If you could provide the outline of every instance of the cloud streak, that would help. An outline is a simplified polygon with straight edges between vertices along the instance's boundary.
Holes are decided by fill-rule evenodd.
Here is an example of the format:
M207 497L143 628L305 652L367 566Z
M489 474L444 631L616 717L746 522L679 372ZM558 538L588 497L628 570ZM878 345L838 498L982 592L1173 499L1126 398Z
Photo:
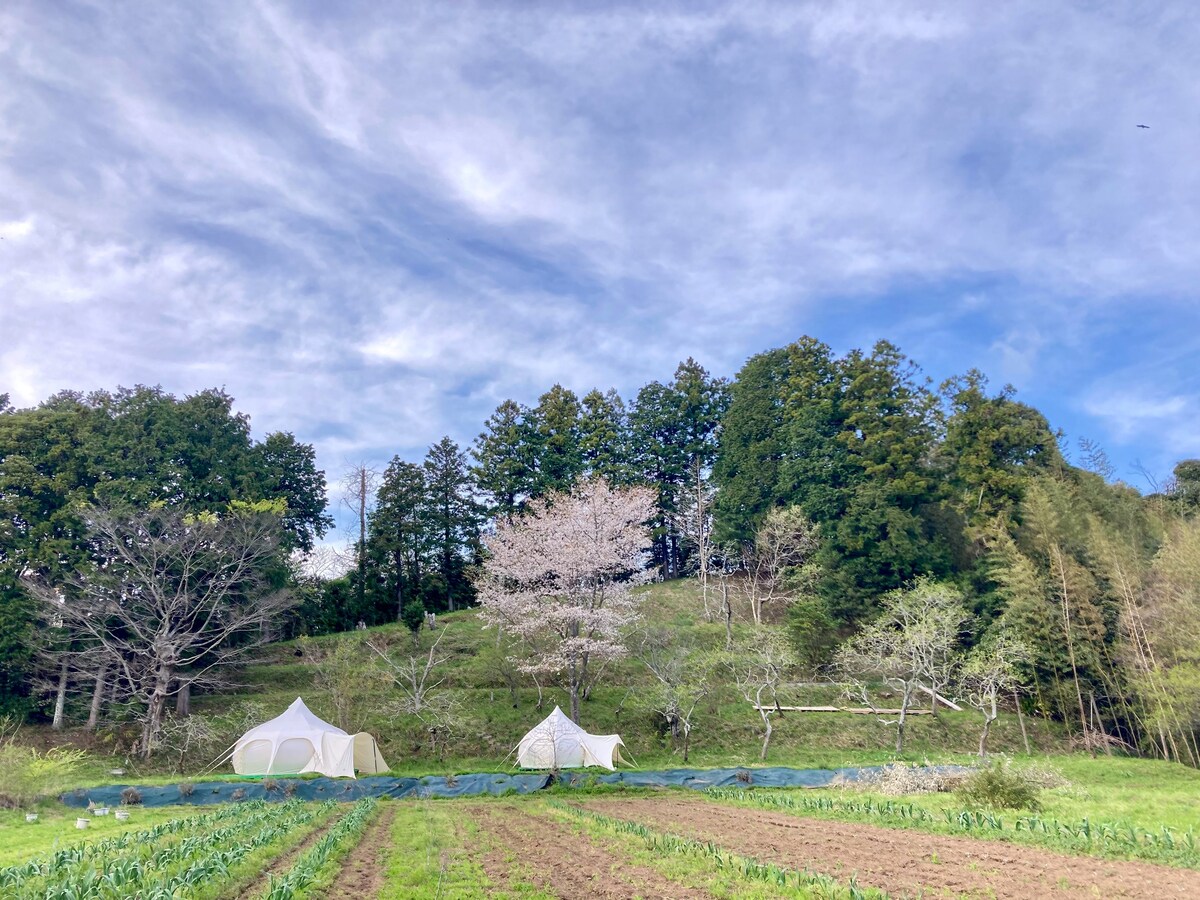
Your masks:
M1157 345L1178 357L1152 377L1185 382L1200 316L1194 285L1200 283L1199 124L1193 115L1200 19L1186 3L1149 12L1016 2L986 11L932 4L681 4L648 10L632 5L412 3L391 11L375 4L46 5L25 2L0 13L0 386L28 405L63 387L91 388L143 381L183 392L224 384L262 430L285 428L317 443L321 463L417 454L444 433L469 441L494 404L508 395L529 402L552 383L634 389L689 354L730 375L747 355L810 331L838 346L893 335L939 378L973 364L1016 383L1058 423L1114 442L1114 456L1169 465L1169 455L1200 453L1185 431L1156 446L1163 422L1129 405L1096 405L1106 378L1141 384Z

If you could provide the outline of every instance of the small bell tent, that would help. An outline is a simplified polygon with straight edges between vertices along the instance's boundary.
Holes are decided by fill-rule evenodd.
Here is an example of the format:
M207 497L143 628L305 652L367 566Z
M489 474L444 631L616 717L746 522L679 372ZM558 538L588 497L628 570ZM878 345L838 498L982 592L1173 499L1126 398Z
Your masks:
M373 737L366 733L352 735L320 719L307 708L299 696L283 714L249 730L235 743L231 755L235 773L247 775L282 775L314 772L333 777L355 777L355 770L367 774L374 774L388 769Z
M517 762L521 768L554 769L600 766L610 770L615 769L614 761L629 764L621 755L619 748L624 745L619 735L592 735L573 722L557 706L546 718L527 733L518 746Z

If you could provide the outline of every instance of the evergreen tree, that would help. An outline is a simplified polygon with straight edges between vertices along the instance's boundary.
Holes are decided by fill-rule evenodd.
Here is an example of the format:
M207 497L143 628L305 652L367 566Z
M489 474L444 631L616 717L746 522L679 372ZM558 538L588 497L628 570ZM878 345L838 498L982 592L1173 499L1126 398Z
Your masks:
M404 609L410 602L421 602L422 568L430 547L427 516L428 494L425 468L395 456L383 474L370 517L370 532L368 540L368 560L373 571L372 584L380 599L375 605L379 612L371 618L377 621L400 620Z
M569 492L584 469L584 462L580 426L581 406L574 392L557 384L540 397L531 417L533 428L534 456L536 462L532 496L540 496L549 492Z
M615 389L604 393L594 389L582 398L579 426L580 442L585 474L592 477L600 476L612 485L626 484L631 476L628 415L623 401Z
M730 386L728 408L722 418L720 440L713 473L718 490L715 500L715 539L723 542L750 543L768 511L781 499L780 471L784 450L784 404L790 371L790 359L787 349L776 349L750 357Z
M630 418L632 458L637 480L655 491L654 517L651 530L653 542L653 562L659 567L664 578L672 578L679 574L681 529L679 519L681 496L688 476L683 427L678 396L672 388L657 382L650 382L639 391Z
M427 598L435 607L451 610L468 605L474 600L474 589L467 573L467 567L478 561L480 553L480 510L473 493L473 485L465 454L448 436L429 448L424 464L426 491L426 519L430 544L441 582L439 595Z
M510 522L526 501L535 492L535 434L529 411L511 400L504 400L487 420L484 430L475 440L472 453L475 463L472 472L476 485L487 500L490 516Z

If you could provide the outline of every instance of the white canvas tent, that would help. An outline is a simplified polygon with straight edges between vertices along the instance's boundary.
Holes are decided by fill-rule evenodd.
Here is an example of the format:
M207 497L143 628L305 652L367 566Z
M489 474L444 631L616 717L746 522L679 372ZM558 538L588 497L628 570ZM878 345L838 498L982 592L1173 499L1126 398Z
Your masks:
M235 773L250 775L277 775L315 772L333 777L355 777L355 770L369 775L388 769L373 737L366 733L352 735L316 717L298 697L283 714L249 730L234 745L231 756Z
M556 706L551 714L527 733L518 746L518 765L523 768L546 769L574 768L599 765L612 771L615 767L614 761L628 765L621 755L619 748L624 745L619 735L591 735L573 722Z

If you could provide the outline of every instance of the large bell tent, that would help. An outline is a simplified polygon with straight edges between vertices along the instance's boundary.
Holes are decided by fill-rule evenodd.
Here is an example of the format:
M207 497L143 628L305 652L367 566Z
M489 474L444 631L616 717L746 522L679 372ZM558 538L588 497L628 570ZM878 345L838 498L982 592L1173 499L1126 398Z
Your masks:
M355 770L364 774L374 774L388 769L379 751L374 738L365 732L352 735L320 719L307 708L299 696L284 713L247 731L233 746L231 757L235 772L244 775L280 775L317 773L333 777L355 777Z

